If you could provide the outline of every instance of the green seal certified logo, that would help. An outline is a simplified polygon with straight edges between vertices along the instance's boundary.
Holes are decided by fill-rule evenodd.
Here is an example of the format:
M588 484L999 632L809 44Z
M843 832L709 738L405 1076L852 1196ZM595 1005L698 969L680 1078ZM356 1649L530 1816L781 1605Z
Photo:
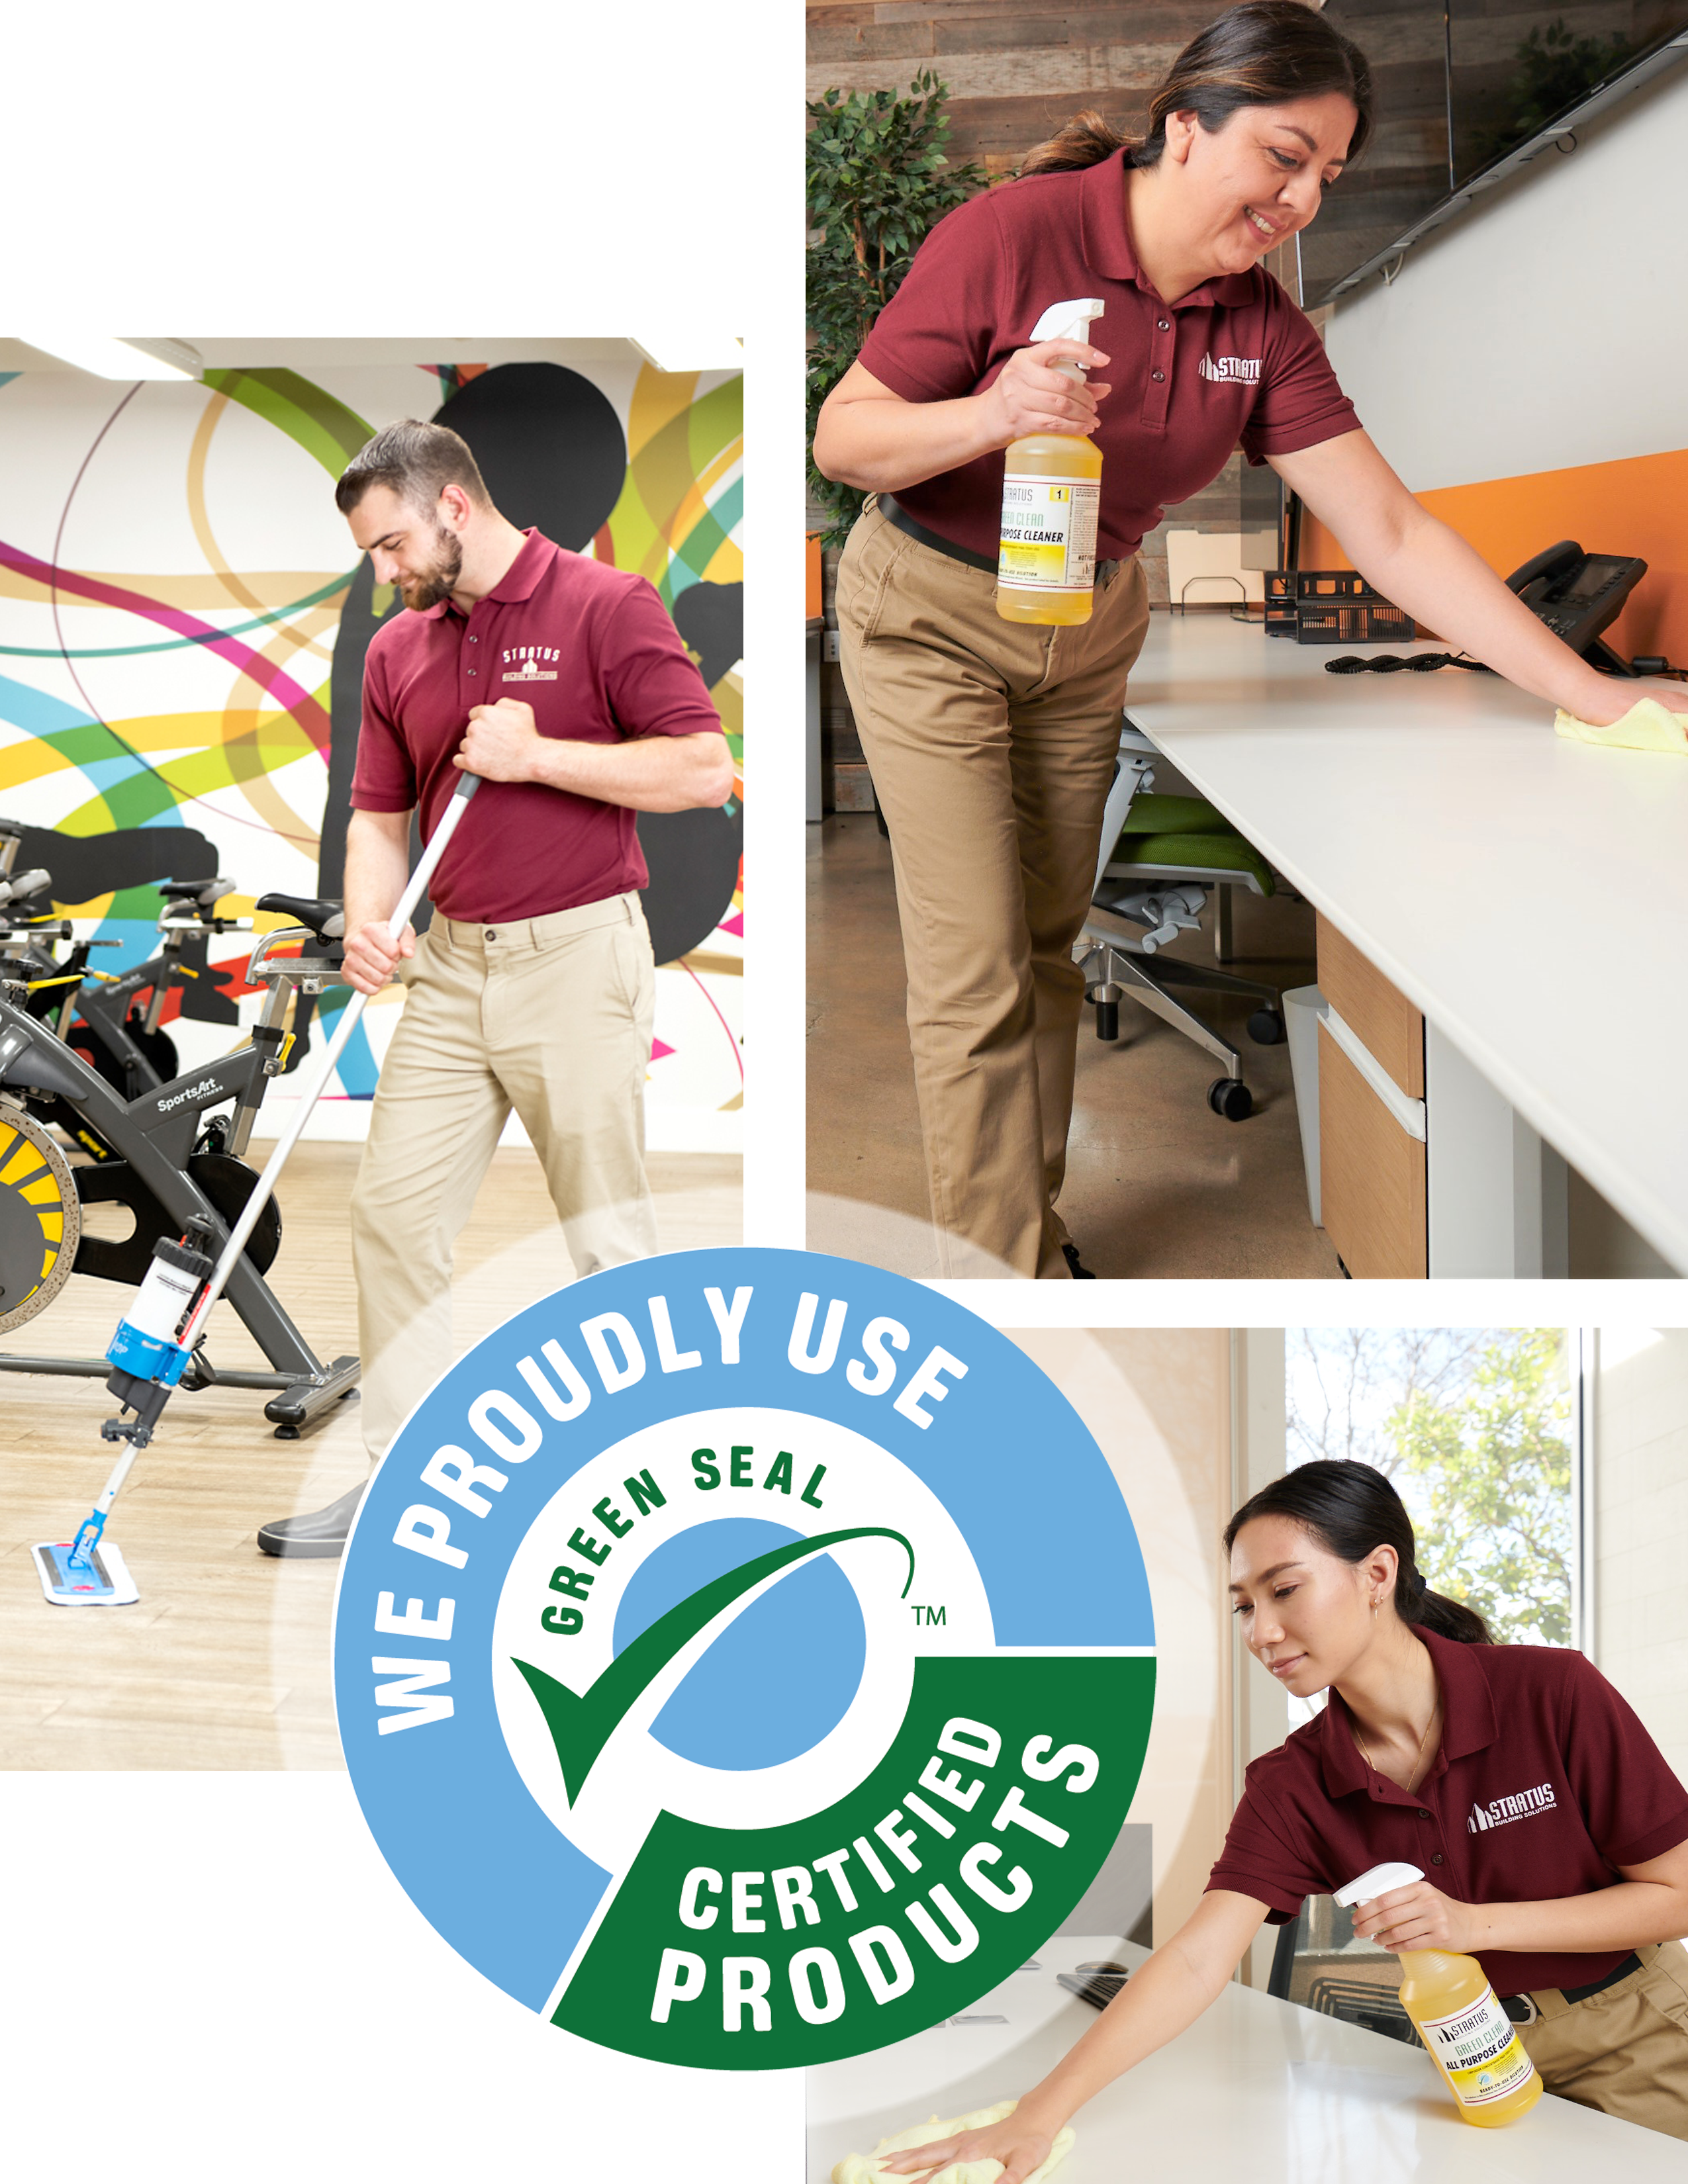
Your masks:
M337 1707L354 1788L387 1862L436 1929L487 1976L559 2025L604 2045L668 2063L735 2070L800 2067L877 2048L967 2008L1047 1938L1092 1880L1117 1837L1139 1774L1153 1702L1152 1621L1140 1555L1120 1488L1072 1407L1016 1346L960 1306L878 1269L796 1252L721 1251L671 1256L592 1277L522 1313L454 1367L417 1408L370 1485L342 1570L335 1632Z

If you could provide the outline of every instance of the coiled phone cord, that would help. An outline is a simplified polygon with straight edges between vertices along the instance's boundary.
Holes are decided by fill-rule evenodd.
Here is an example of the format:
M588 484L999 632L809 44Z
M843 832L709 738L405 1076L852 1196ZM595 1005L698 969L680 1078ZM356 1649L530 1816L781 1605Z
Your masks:
M1451 666L1472 671L1495 672L1486 664L1460 655L1439 653L1418 655L1380 655L1369 659L1356 655L1343 655L1323 662L1326 672L1345 675L1363 672L1394 673L1401 671L1428 672ZM1636 675L1657 679L1688 681L1688 669L1676 667L1650 657L1639 657L1631 664Z
M1356 655L1343 655L1323 662L1325 671L1335 674L1416 672L1428 672L1451 666L1472 671L1493 672L1485 663L1457 654L1435 653L1418 655L1381 655L1369 658Z

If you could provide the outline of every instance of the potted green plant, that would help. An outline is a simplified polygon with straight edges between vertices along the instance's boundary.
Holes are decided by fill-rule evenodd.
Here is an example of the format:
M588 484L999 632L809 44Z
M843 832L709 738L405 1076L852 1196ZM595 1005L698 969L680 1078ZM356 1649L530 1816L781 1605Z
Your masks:
M830 89L806 106L811 125L807 143L806 183L810 228L806 264L807 320L811 338L807 378L807 417L811 441L820 407L851 364L874 320L900 286L922 239L939 219L987 185L985 170L973 162L951 164L944 153L951 125L943 108L948 87L929 71L921 70L905 95L889 92L848 92ZM810 460L811 496L832 520L825 543L839 544L861 509L859 490L822 477Z

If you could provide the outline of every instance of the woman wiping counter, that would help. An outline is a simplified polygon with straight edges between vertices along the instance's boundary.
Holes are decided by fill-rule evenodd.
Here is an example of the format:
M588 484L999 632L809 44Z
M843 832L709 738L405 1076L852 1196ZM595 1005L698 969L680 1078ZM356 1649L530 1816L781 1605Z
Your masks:
M1201 1903L1177 1934L1156 1949L1070 2053L1001 2124L883 2160L885 2171L921 2178L955 2159L998 2159L1004 2184L1021 2184L1047 2157L1054 2135L1088 2098L1188 2027L1219 1994L1263 1923L1286 1924L1308 1894L1331 1892L1377 1863L1412 1863L1432 1878L1387 1893L1356 1913L1355 1933L1390 1950L1440 1948L1477 1957L1549 2091L1688 2141L1688 1953L1676 1937L1688 1931L1688 1796L1626 1702L1579 1652L1492 1644L1475 1613L1429 1590L1416 1566L1411 1521L1391 1485L1366 1464L1317 1462L1275 1480L1237 1511L1226 1531L1233 1598L1250 1652L1296 1697L1330 1692L1323 1713L1247 1769L1245 1791Z
M1306 226L1373 130L1370 74L1360 50L1301 0L1256 0L1222 14L1182 51L1150 105L1147 137L1128 144L1087 114L1031 155L1020 179L991 187L939 221L819 416L813 446L819 470L872 494L841 556L837 590L841 666L892 846L908 982L908 1018L940 1274L1066 1278L1085 1272L1059 1212L1084 983L1072 952L1088 911L1128 676L1148 632L1148 594L1138 547L1165 511L1210 484L1237 448L1274 467L1385 597L1518 686L1597 727L1615 722L1643 694L1688 713L1681 686L1613 684L1548 631L1462 539L1418 505L1362 427L1310 323L1259 261ZM1104 458L1092 617L1057 629L1000 620L994 594L1006 447L1040 432L1092 435ZM1101 299L1095 343L1031 341L1044 311L1067 298ZM1052 368L1063 359L1095 371L1088 387Z

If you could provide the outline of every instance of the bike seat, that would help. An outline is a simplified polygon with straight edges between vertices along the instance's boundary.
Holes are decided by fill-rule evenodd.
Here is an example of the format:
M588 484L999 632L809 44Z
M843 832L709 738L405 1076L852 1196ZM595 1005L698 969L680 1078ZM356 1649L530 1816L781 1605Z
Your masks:
M157 890L160 895L171 901L197 901L209 907L231 890L232 883L222 876L209 878L184 879L165 879L156 882Z
M340 900L305 899L273 892L259 898L255 905L257 911L288 916L311 930L320 940L338 940L343 938L343 905Z

